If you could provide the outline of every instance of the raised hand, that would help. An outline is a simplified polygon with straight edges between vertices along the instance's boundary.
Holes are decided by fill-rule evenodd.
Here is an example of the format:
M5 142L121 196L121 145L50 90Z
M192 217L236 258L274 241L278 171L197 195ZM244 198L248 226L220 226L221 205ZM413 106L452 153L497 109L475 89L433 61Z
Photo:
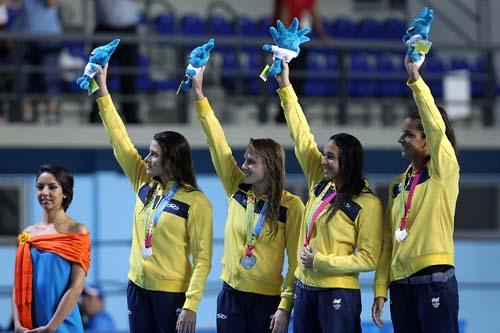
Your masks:
M189 61L185 74L187 78L182 85L183 90L188 91L192 86L192 78L198 74L201 68L207 64L209 59L211 50L214 48L215 44L214 40L215 39L211 38L204 44L195 48L190 54Z
M298 30L299 22L297 18L295 18L287 29L280 20L277 20L278 31L275 27L270 27L270 31L273 39L276 45L264 44L262 49L267 52L272 52L274 57L273 63L271 67L268 71L269 75L278 75L281 71L281 60L283 59L288 63L300 53L300 45L310 40L311 39L305 35L311 30L306 28Z
M416 43L422 40L427 41L429 36L430 29L433 19L433 10L425 7L421 11L419 16L415 18L410 26L407 30L403 37L403 42L407 47L407 54L410 58L412 62L416 62L420 61L423 54L415 50Z

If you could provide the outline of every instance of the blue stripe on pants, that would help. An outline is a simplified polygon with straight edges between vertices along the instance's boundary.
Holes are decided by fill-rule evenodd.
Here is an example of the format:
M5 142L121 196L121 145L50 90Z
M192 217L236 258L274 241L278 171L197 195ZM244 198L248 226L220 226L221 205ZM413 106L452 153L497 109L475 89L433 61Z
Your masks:
M182 309L185 299L185 293L177 293L147 290L142 288L129 281L127 288L127 298L130 332L133 333L158 332L163 333L176 333L176 324L178 315Z
M457 281L455 275L445 282L433 282L426 284L411 285L392 282L390 286L391 317L395 333L455 333L459 332L458 317L459 301Z

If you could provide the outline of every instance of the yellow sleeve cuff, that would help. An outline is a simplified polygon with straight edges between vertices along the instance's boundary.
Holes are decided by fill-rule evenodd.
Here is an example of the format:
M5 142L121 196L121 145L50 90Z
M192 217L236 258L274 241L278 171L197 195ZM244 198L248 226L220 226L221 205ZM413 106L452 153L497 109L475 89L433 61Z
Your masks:
M293 100L298 100L298 98L294 90L292 85L288 85L288 86L281 88L280 88L276 90L278 94L282 99L286 98L290 98Z
M374 287L374 296L375 298L380 297L387 299L387 285L383 284L375 284Z
M205 114L211 112L213 112L207 97L205 97L202 99L194 101L195 106L196 110L199 115Z
M278 308L286 311L290 313L293 307L293 298L291 299L287 297L282 297Z
M407 81L407 86L415 93L422 93L425 91L429 91L429 88L425 82L422 78L423 77L419 77L416 81L413 82Z
M328 256L325 256L319 252L314 256L313 263L313 269L317 271L323 271L325 267L328 267Z

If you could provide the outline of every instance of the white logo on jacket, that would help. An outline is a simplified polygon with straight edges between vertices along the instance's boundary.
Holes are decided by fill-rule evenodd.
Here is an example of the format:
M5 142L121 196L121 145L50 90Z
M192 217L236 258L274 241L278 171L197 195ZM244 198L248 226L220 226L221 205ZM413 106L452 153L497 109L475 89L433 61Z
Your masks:
M440 304L440 297L436 297L438 298L432 298L431 303L432 301L432 306L435 308L439 308Z
M339 310L341 307L341 300L342 302L341 298L339 299L333 299L332 304L333 302L333 306L335 310Z
M217 316L218 319L227 319L227 316L221 313L218 313Z
M167 206L167 207L177 211L178 209L179 211L179 207L176 205L172 203L169 203Z

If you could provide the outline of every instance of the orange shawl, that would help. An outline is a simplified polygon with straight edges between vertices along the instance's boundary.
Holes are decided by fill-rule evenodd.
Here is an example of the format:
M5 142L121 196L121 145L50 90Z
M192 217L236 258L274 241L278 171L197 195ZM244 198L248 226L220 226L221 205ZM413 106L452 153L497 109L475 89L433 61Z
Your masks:
M32 315L31 311L32 299L32 264L30 248L33 246L38 249L56 254L74 263L80 264L87 273L90 265L90 239L89 234L73 234L63 233L35 236L32 239L29 233L24 233L18 236L18 247L16 255L15 268L15 279L14 283L15 293L15 303L18 310L20 323L24 327L32 329Z

